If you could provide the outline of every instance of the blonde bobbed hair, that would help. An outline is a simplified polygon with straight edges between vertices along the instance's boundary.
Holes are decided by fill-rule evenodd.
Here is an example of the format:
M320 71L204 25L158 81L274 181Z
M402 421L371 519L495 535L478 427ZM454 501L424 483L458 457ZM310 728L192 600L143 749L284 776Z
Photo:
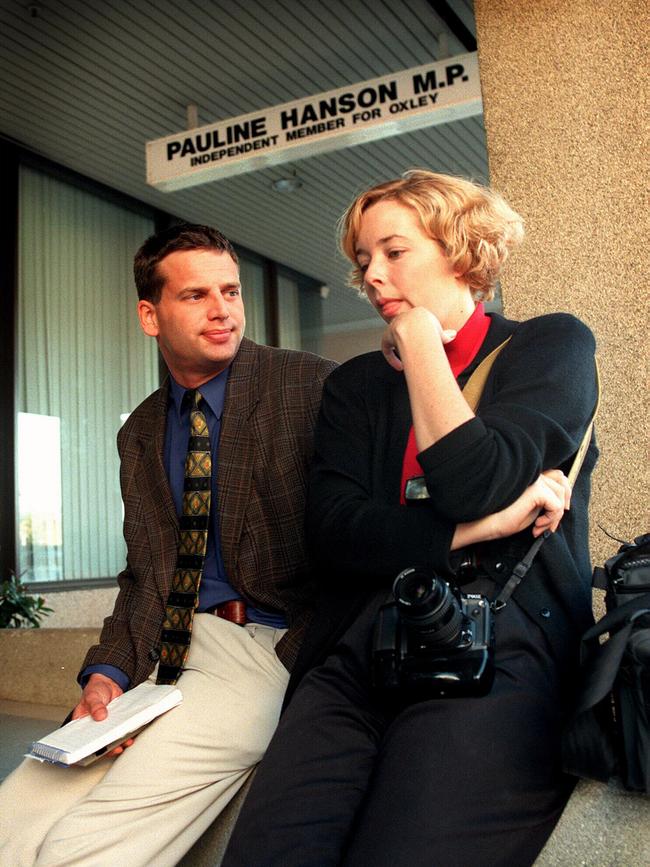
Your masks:
M350 284L364 292L363 277L357 262L356 247L362 216L368 208L380 201L393 200L415 210L426 233L440 244L455 272L467 283L476 299L490 300L494 294L494 286L510 251L520 243L524 236L523 220L506 202L500 194L477 183L458 177L441 174L422 169L414 169L406 172L400 177L375 186L359 195L349 207L340 222L340 245L343 252L354 265L350 275Z

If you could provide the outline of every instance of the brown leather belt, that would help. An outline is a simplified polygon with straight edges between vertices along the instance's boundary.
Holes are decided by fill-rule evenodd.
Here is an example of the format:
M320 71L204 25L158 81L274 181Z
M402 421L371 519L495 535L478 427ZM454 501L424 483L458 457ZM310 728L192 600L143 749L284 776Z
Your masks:
M204 613L209 613L222 618L239 625L244 625L248 622L246 615L246 603L242 600L230 600L226 602L209 609Z

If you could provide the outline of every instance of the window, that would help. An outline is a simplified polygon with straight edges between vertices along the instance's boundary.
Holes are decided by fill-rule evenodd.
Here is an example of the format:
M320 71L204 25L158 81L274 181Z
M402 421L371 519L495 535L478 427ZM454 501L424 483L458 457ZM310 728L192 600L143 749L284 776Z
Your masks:
M318 286L314 280L279 266L277 272L277 288L279 331L279 345L286 348L301 349L317 353L321 352L322 322L322 301Z
M19 202L18 396L17 405L18 565L25 581L48 581L115 576L124 564L125 549L121 533L122 509L118 480L119 464L114 438L126 415L158 385L158 356L155 342L141 333L135 311L137 301L132 274L133 255L144 239L154 232L153 220L32 168L20 167Z
M267 312L264 267L262 263L254 260L245 253L238 252L242 290L242 296L245 307L246 323L245 333L247 337L259 343L268 343L267 328Z

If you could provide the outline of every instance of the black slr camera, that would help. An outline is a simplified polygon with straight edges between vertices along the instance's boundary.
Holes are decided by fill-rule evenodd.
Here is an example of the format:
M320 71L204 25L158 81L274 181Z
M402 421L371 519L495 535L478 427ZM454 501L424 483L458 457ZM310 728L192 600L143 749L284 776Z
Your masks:
M412 700L464 696L480 696L489 693L493 680L494 625L489 600L480 594L464 594L436 575L410 567L399 574L393 583L393 597L381 607L375 626L372 651L372 672L373 686L383 693Z

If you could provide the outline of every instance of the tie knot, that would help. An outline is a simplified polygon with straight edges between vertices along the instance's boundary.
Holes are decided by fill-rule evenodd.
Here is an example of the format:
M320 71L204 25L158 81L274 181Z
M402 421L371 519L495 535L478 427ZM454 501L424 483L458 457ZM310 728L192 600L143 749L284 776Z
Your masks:
M191 410L195 410L198 409L200 403L203 399L201 392L197 389L188 389L185 393L183 400L185 402L185 406L189 405Z
M203 398L198 388L191 393L190 426L190 435L196 437L209 437L209 432L206 417L204 412L200 405Z

